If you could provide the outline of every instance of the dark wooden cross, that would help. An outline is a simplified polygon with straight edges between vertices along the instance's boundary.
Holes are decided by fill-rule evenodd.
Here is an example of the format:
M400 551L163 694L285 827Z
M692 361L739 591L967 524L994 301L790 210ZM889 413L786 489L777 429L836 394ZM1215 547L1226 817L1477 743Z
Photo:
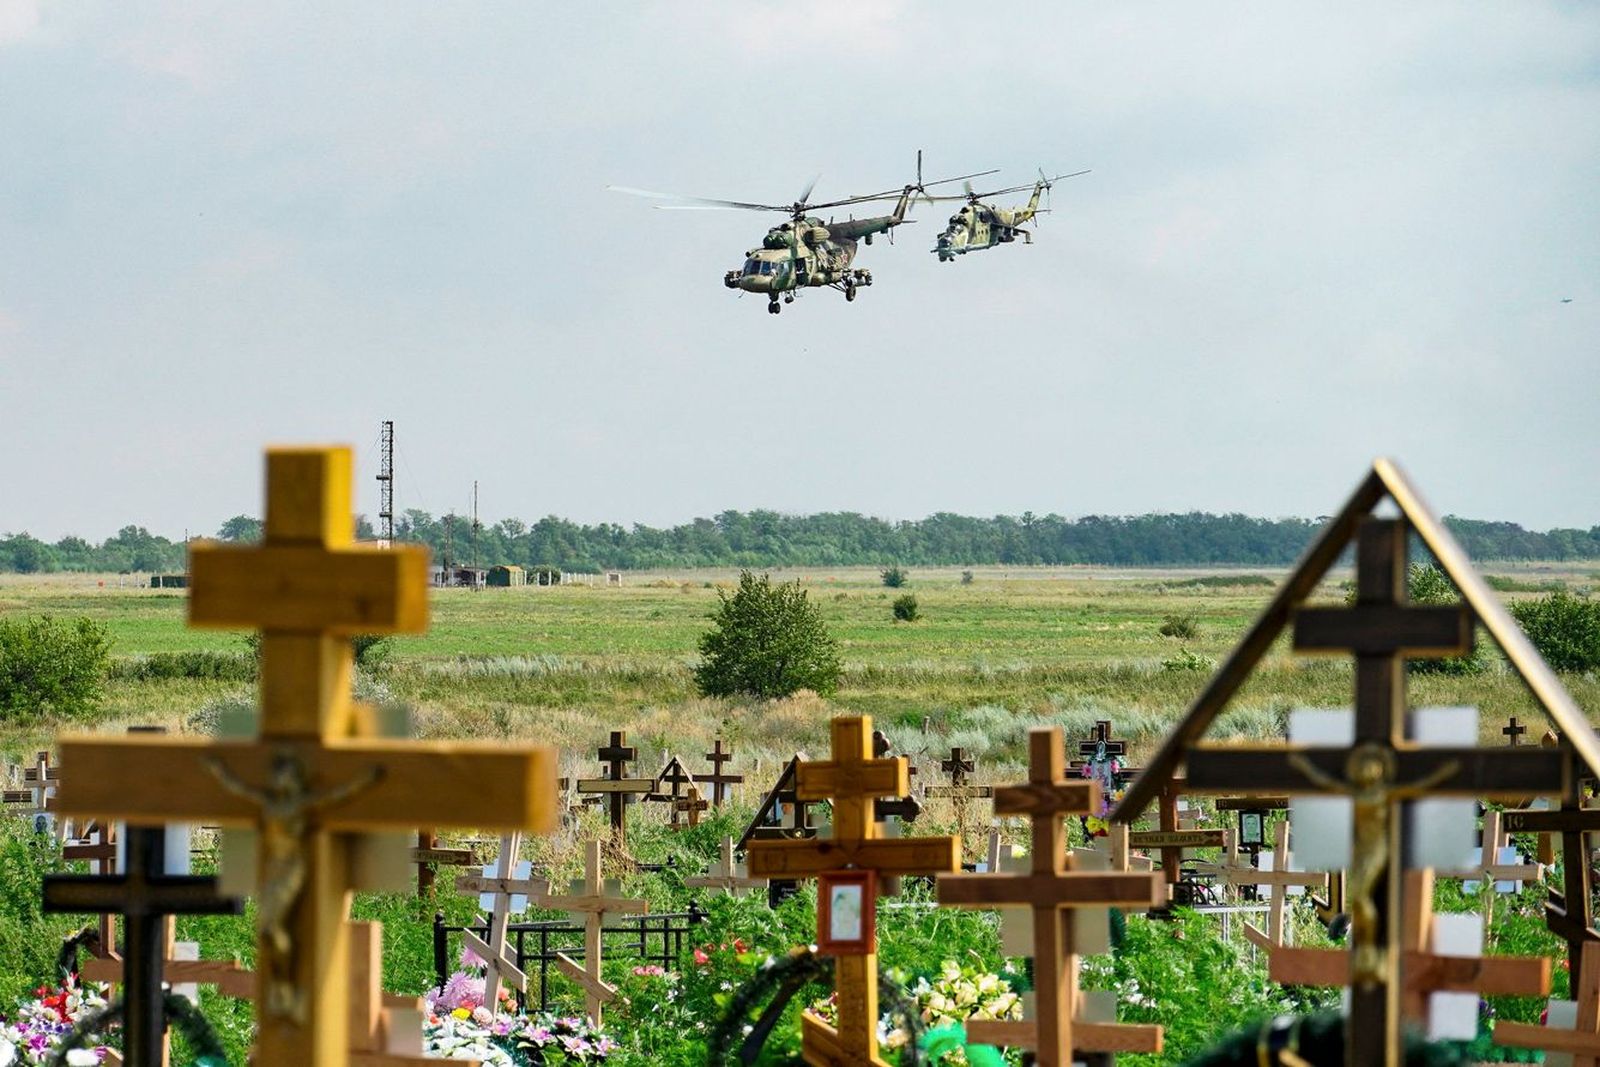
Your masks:
M1026 815L1032 824L1031 871L1017 874L995 873L940 875L936 883L940 905L975 908L1021 905L1032 911L1034 948L1035 1020L1015 1022L967 1022L972 1040L1034 1049L1040 1067L1070 1067L1074 1052L1157 1051L1161 1050L1161 1028L1078 1023L1077 959L1075 955L1072 908L1161 904L1166 888L1154 874L1074 871L1066 854L1065 816L1090 812L1099 808L1099 784L1092 780L1065 779L1062 732L1058 726L1031 729L1029 779L1023 784L999 788L995 794L996 815Z
M954 786L964 785L966 774L975 770L975 761L966 757L964 748L957 746L952 746L949 758L940 761L941 770L946 772L950 779L950 784Z
M1564 743L1559 750L1567 768L1560 807L1555 810L1510 809L1502 813L1503 826L1509 832L1559 833L1561 837L1564 886L1561 890L1549 889L1546 907L1546 919L1549 929L1568 944L1569 976L1580 974L1584 946L1589 943L1600 943L1600 932L1593 927L1592 904L1592 878L1588 834L1600 830L1600 809L1584 808L1581 769L1576 753Z
M712 764L712 773L701 776L700 781L712 784L712 803L719 808L730 792L729 786L742 783L745 776L725 773L722 766L732 759L732 753L724 748L724 741L719 736L714 743L713 750L703 757Z
M124 840L125 870L118 875L46 875L43 888L43 910L48 913L116 913L123 917L124 1005L123 1042L126 1067L160 1067L165 1027L163 976L166 916L199 914L242 914L243 901L218 894L216 877L164 874L165 830L158 828L128 827Z
M1512 715L1508 719L1507 725L1500 732L1508 738L1507 744L1513 748L1520 744L1519 736L1526 733L1526 727L1519 722L1516 716Z
M1112 720L1097 720L1094 728L1089 736L1078 741L1079 758L1070 762L1069 767L1074 772L1081 773L1082 769L1095 759L1097 755L1108 757L1117 757L1126 761L1127 747L1126 741L1112 738ZM1123 766L1117 773L1116 777L1119 782L1125 783L1140 773L1140 768Z
M1400 1050L1401 882L1406 847L1400 803L1424 795L1513 798L1548 792L1564 772L1556 754L1526 746L1509 752L1475 748L1423 747L1406 738L1405 662L1409 658L1448 658L1471 652L1475 617L1467 605L1419 606L1406 602L1408 525L1404 519L1361 519L1356 546L1356 602L1350 608L1300 607L1293 615L1293 647L1299 652L1355 655L1354 745L1347 747L1193 746L1187 754L1188 788L1197 792L1332 794L1352 797L1353 837L1346 891L1352 918L1349 976L1351 996L1347 1027L1347 1063L1355 1065L1395 1064Z
M910 764L909 757L903 757L907 760L908 776L908 786L905 795L897 797L879 797L873 801L873 815L876 822L883 825L890 817L896 817L907 823L913 823L922 811L922 806L912 790L909 779L916 775L916 768ZM890 754L891 745L886 735L880 731L872 731L872 750L874 759L889 759L898 758ZM898 879L890 878L883 889L885 895L898 895Z
M596 779L578 779L577 790L580 794L602 794L609 809L609 817L613 836L619 848L625 848L626 818L626 807L637 796L648 794L654 789L655 783L652 779L631 779L625 776L627 764L636 760L636 749L627 745L625 731L611 731L609 744L598 748L599 761L606 765L605 777Z

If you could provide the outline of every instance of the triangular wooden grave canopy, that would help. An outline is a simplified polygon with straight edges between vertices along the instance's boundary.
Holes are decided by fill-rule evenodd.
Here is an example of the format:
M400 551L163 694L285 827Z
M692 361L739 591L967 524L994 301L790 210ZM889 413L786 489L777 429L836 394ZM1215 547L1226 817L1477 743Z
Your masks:
M1424 747L1406 737L1405 659L1461 655L1471 650L1475 626L1488 632L1582 764L1600 769L1600 742L1586 718L1398 466L1380 458L1316 539L1245 636L1127 791L1111 818L1129 824L1158 798L1165 783L1185 769L1191 792L1335 793L1353 797L1351 1005L1346 1048L1352 1063L1393 1063L1398 1052L1399 978L1398 928L1402 830L1393 804L1426 794L1508 798L1561 792L1570 769L1555 750L1524 747L1491 749ZM1352 654L1355 659L1354 746L1205 746L1198 743L1284 630L1291 626L1297 651ZM1406 600L1407 544L1414 531L1463 597L1460 606L1413 606ZM1309 607L1305 603L1347 546L1356 544L1356 603L1349 608ZM1387 498L1398 508L1400 519L1379 518L1373 512Z

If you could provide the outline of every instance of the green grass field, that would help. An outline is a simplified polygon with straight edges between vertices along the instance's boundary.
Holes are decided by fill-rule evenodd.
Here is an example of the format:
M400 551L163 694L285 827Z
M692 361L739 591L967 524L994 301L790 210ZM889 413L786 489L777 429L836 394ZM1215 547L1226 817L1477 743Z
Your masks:
M747 767L823 744L826 717L844 711L872 714L905 751L930 755L956 742L986 758L985 778L1018 770L1027 725L1048 719L1079 737L1096 718L1111 718L1139 758L1158 742L1264 605L1281 574L1071 569L976 570L969 585L958 570L918 570L907 590L884 589L874 569L776 572L805 585L841 646L846 670L838 693L826 701L807 694L769 705L698 698L690 675L697 643L731 571L627 575L621 586L436 591L428 634L395 639L391 656L368 682L372 695L408 705L421 736L511 737L556 743L574 768L614 729L627 729L647 762L672 752L697 756L718 732L727 737ZM0 614L88 615L109 626L117 659L182 650L244 651L239 634L186 628L183 593L118 586L115 577L0 578ZM1290 656L1282 642L1215 728L1219 736L1273 736L1290 707L1347 704L1351 681L1349 661ZM148 721L178 728L209 702L249 700L249 683L113 680L97 729ZM1499 660L1479 676L1420 675L1412 680L1416 704L1474 704L1482 710L1483 739L1493 744L1507 715L1536 719L1532 701ZM1594 565L1503 569L1531 588L1529 578L1584 588L1593 581ZM0 749L13 758L48 740L61 723L5 724ZM923 617L913 624L893 621L890 602L905 590L917 595ZM1158 633L1168 615L1193 616L1199 633L1186 641ZM1581 706L1600 707L1600 681L1566 679ZM1319 594L1330 601L1342 596L1338 575Z

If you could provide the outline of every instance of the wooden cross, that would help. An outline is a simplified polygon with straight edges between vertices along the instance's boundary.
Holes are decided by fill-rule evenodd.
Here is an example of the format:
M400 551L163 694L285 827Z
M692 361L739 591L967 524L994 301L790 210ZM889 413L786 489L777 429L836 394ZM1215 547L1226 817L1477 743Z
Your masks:
M1390 948L1397 943L1404 840L1398 804L1421 795L1520 797L1549 790L1560 783L1562 770L1554 755L1528 746L1508 751L1421 746L1406 739L1405 660L1465 655L1473 645L1474 612L1466 606L1414 606L1406 602L1408 522L1370 517L1359 522L1356 602L1353 608L1302 607L1293 612L1294 646L1299 652L1355 654L1355 744L1348 747L1190 746L1187 757L1189 787L1201 792L1264 793L1329 793L1353 798L1353 839L1346 891L1351 908L1350 1009L1347 1026L1347 1063L1362 1065L1393 1064L1399 1053L1400 956ZM1194 737L1191 722L1214 710L1240 679L1230 661L1226 687L1215 682L1174 735L1179 744ZM1116 817L1148 800L1141 781L1131 789ZM1152 763L1152 774L1174 761L1169 743ZM1430 527L1435 554L1451 555L1442 538ZM1471 581L1452 560L1451 578L1460 586ZM1259 639L1253 631L1245 646L1256 656ZM1275 601L1264 618L1277 622L1274 612L1287 609ZM1288 585L1299 590L1304 569ZM1323 544L1309 558L1320 562Z
M60 768L51 764L48 751L41 750L36 753L35 765L23 769L22 780L26 788L0 791L0 802L8 805L31 804L32 808L23 814L35 820L35 832L45 833L48 817L56 814L56 803L60 780ZM72 824L67 820L60 829L60 836L63 840L72 838Z
M993 790L992 786L971 784L967 782L966 775L975 770L976 760L967 757L964 748L953 745L949 759L940 760L940 767L950 777L949 785L928 786L924 791L927 796L948 798L959 801L974 798L992 798Z
M1520 744L1519 736L1526 733L1526 727L1518 722L1517 716L1513 715L1508 718L1508 723L1500 732L1508 738L1507 745L1514 748Z
M1284 943L1287 929L1286 914L1290 887L1326 888L1328 879L1327 873L1297 871L1292 869L1292 855L1289 848L1290 824L1286 819L1275 824L1272 870L1261 870L1253 865L1247 866L1235 864L1232 859L1236 852L1230 840L1227 861L1213 872L1226 883L1238 886L1270 887L1267 930L1263 931L1247 921L1242 928L1246 938L1258 947L1270 950Z
M257 1062L312 1067L341 1067L348 1062L350 982L348 912L356 844L353 835L379 829L408 832L437 821L445 795L453 818L468 826L549 831L556 825L555 754L548 748L490 743L421 743L379 738L375 712L351 702L351 633L421 633L427 626L427 553L419 545L382 549L353 543L350 449L344 448L271 449L267 457L265 538L259 547L197 543L190 550L189 622L198 627L261 629L260 737L223 741L138 735L116 739L85 736L63 738L61 809L70 814L120 814L135 823L198 822L255 829L257 852Z
M95 875L110 875L115 873L118 848L113 829L110 824L94 819L85 829L85 837L81 840L69 842L63 846L63 859L69 861L88 861L91 865L91 873ZM114 948L114 922L111 913L102 913L98 918L99 945L94 954L100 958L117 957Z
M685 878L684 885L691 888L715 888L734 895L738 890L754 888L766 888L767 879L750 877L743 873L743 864L736 863L734 857L734 839L725 836L721 842L719 862L706 875Z
M382 923L374 922L349 923L351 993L349 1031L351 1039L349 1061L351 1067L426 1067L439 1061L423 1055L421 998L385 995L382 991ZM468 1067L479 1067L481 1061L467 1060Z
M435 884L435 867L440 866L453 866L468 867L477 866L481 861L471 848L441 848L437 834L430 828L421 828L417 834L417 847L411 850L410 859L417 867L418 897L427 897Z
M1168 887L1168 896L1181 880L1184 850L1188 848L1207 847L1221 847L1225 844L1223 831L1219 829L1185 829L1180 827L1178 801L1180 794L1187 791L1185 780L1175 777L1164 785L1160 794L1158 811L1159 829L1154 831L1138 831L1129 833L1129 843L1132 847L1145 849L1158 848L1161 853L1162 874Z
M687 816L687 825L692 828L698 826L702 815L710 807L709 802L705 800L698 784L691 780L689 784L687 794L673 802L673 816L675 821L680 814Z
M1071 761L1070 768L1073 772L1081 772L1083 768L1096 759L1111 757L1126 758L1127 746L1125 741L1112 738L1112 720L1097 720L1094 728L1089 737L1078 740L1079 759ZM1125 782L1141 773L1139 768L1121 767L1116 776L1118 781Z
M527 865L518 863L522 840L521 833L513 831L501 837L499 855L494 863L486 866L481 875L459 875L455 885L457 892L479 893L479 907L487 913L488 935L481 940L471 929L463 932L464 945L482 960L486 968L484 1006L491 1012L499 1011L499 994L502 981L521 991L526 991L526 977L517 964L506 937L511 913L526 910L529 896L541 900L549 888L547 880L530 878Z
M181 914L241 914L242 900L218 895L216 877L164 874L164 829L133 826L124 833L124 872L116 875L46 875L43 885L43 910L48 913L115 913L123 916L124 1054L128 1067L158 1067L164 1061L165 1031L163 964L166 953L166 917Z
M1072 908L1161 904L1166 888L1155 874L1074 871L1068 864L1064 818L1097 810L1100 784L1092 780L1065 779L1063 737L1060 727L1030 729L1029 782L997 789L994 796L996 815L1028 815L1032 826L1031 871L1025 874L996 873L940 875L936 886L941 905L974 908L1022 905L1032 910L1036 1019L1025 1022L974 1020L967 1022L969 1038L979 1043L1034 1048L1040 1067L1071 1067L1074 1051L1161 1051L1161 1028L1112 1024L1074 1024L1078 1009L1077 956L1073 946Z
M1545 1026L1496 1019L1491 1035L1495 1044L1511 1047L1543 1050L1548 1053L1570 1053L1570 1067L1600 1067L1600 943L1586 942L1582 949L1580 970L1573 972L1575 979L1573 1000L1568 1002L1552 1001L1549 1006L1549 1015ZM1572 1029L1563 1029L1557 1021L1562 1008L1570 1018ZM1555 1059L1547 1056L1546 1063L1554 1067Z
M606 765L605 777L595 779L578 779L577 790L580 794L599 794L608 806L613 837L619 849L626 850L626 808L635 796L647 795L653 791L656 783L651 779L631 779L626 777L626 765L636 759L636 749L627 745L625 731L611 731L609 744L598 748L599 761Z
M1515 892L1522 880L1536 881L1542 877L1543 869L1541 865L1503 862L1501 856L1503 837L1501 827L1502 812L1490 809L1484 813L1482 835L1477 857L1478 862L1470 867L1436 871L1435 877L1482 883L1478 887L1482 897L1483 921L1486 935L1491 927L1496 892ZM1498 885L1503 882L1512 883L1512 887L1504 890ZM1463 887L1468 894L1473 890Z
M1403 879L1405 906L1399 952L1395 953L1402 977L1395 987L1401 994L1399 1009L1401 1016L1426 1022L1431 994L1441 992L1473 993L1479 995L1540 995L1549 991L1550 959L1543 957L1445 955L1435 951L1432 944L1433 920L1433 871L1426 869L1406 871ZM1269 961L1269 977L1280 984L1331 987L1346 985L1351 971L1347 950L1279 946L1272 949Z
M581 919L585 928L584 960L581 965L565 953L557 953L555 961L558 970L584 988L588 1018L597 1026L601 1024L603 1005L615 998L616 988L602 980L602 929L607 914L636 915L649 914L648 901L612 895L612 888L602 877L602 846L600 841L589 841L585 847L585 879L573 881L570 894L560 896L547 896L540 903L545 907L573 912L575 921Z
M882 838L869 803L875 798L903 796L910 791L906 757L873 759L871 719L864 717L837 717L831 723L832 759L825 761L801 761L796 768L796 793L799 801L833 800L832 837L809 840L759 840L751 843L746 859L751 876L778 879L815 878L851 870L878 877L958 871L961 846L957 837ZM802 1053L808 1063L857 1067L884 1064L877 1051L878 989L874 931L866 930L865 951L836 958L837 1027L830 1027L810 1011L802 1012Z
M699 790L696 779L676 756L672 756L655 779L652 790L642 798L648 802L660 802L668 805L670 813L669 827L674 830L682 829L682 814L692 809L679 806L687 785L698 798ZM670 791L662 792L660 787L664 784L670 785ZM698 819L697 813L689 825L697 825ZM706 810L703 801L699 810Z
M1560 806L1557 810L1506 810L1501 816L1507 832L1560 833L1562 849L1563 889L1550 889L1545 911L1547 927L1568 944L1569 976L1578 974L1583 964L1586 944L1600 943L1600 931L1593 926L1591 897L1592 881L1588 836L1591 831L1600 831L1600 809L1584 808L1581 767L1576 754L1570 746L1562 744L1558 750L1565 765L1564 784Z
M702 775L701 780L712 785L712 803L719 808L730 792L729 787L734 784L741 784L744 780L744 776L725 773L722 766L733 758L731 752L724 750L724 741L720 737L715 740L712 752L706 753L704 758L712 764L711 774Z

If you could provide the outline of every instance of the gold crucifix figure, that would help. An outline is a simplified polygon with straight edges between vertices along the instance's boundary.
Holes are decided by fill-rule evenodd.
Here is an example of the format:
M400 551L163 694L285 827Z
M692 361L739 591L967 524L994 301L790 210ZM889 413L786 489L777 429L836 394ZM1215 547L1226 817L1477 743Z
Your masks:
M306 884L307 844L311 831L311 816L316 810L337 805L374 786L383 776L383 768L375 765L365 776L314 793L310 788L305 762L291 747L283 746L273 753L269 785L253 787L212 756L202 763L224 788L260 808L258 827L263 878L256 892L258 930L265 950L256 963L265 989L264 1010L278 1017L303 1021L305 997L293 985L295 967L290 918Z

